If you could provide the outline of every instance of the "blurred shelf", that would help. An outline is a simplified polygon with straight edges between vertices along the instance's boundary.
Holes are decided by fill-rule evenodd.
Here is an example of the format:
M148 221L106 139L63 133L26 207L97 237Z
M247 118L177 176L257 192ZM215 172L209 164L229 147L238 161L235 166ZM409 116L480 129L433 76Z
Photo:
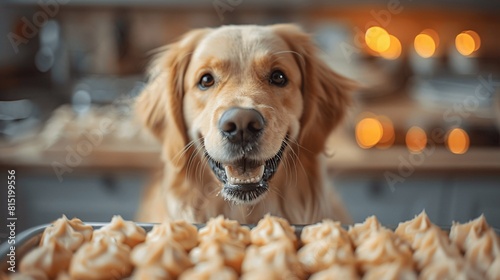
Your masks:
M459 155L453 154L444 147L440 146L433 147L429 147L420 154L411 153L404 145L399 145L393 146L387 149L363 149L356 145L355 140L344 130L339 130L329 139L327 152L333 156L327 158L328 172L376 172L383 176L385 172L395 172L404 178L406 174L417 172L479 172L494 173L498 174L500 171L500 149L497 147L472 147L464 154Z
M77 172L81 171L104 172L111 170L136 170L146 172L156 170L162 167L160 144L150 134L143 130L127 112L121 113L122 107L109 105L90 108L85 117L78 117L69 105L63 105L54 111L41 132L24 141L10 144L0 142L0 168L21 168L30 171L38 171L55 173L57 168L65 168L66 172ZM477 172L500 173L500 148L496 146L471 145L465 154L457 155L450 152L442 145L430 145L420 154L409 153L405 145L396 144L386 149L362 149L357 145L353 135L352 123L347 122L334 132L327 143L325 153L332 156L326 158L328 173L343 172L370 172L382 175L388 171L399 173L412 173L417 171L432 172ZM415 107L410 99L394 99L394 104L390 103L383 106L367 105L361 109L372 111L378 114L382 112L393 120L406 119L406 114L412 114L411 108ZM429 112L424 111L417 114L430 116ZM394 122L395 126L405 127L404 124ZM104 129L102 124L108 124Z

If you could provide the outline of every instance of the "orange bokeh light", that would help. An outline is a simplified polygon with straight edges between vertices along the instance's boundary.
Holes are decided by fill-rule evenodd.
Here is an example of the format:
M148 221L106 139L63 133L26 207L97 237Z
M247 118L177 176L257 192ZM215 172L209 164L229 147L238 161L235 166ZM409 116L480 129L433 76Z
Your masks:
M481 44L481 40L479 34L476 32L472 30L469 30L464 32L472 37L475 43L475 47L474 51L476 51L480 48Z
M461 54L465 56L471 55L473 53L478 50L481 44L480 36L475 32L471 30L469 30L461 33L456 36L455 40L455 44L457 51Z
M378 53L386 51L390 46L391 40L389 34L384 28L378 26L374 26L369 28L368 28L365 34L365 41L368 47L372 50Z
M406 145L409 151L414 153L418 153L422 152L425 148L427 144L427 137L426 132L421 128L416 126L412 126L407 132L405 140L406 144Z
M458 128L453 128L449 133L447 137L446 143L448 148L452 153L457 154L463 154L467 152L469 148L470 142L467 132L462 129Z
M358 122L355 129L356 140L359 146L365 149L370 148L374 146L379 142L383 135L383 127L379 120L371 117L367 117Z
M437 47L436 43L432 36L426 33L420 33L415 37L414 42L414 48L418 55L424 58L428 58L434 55L435 52Z

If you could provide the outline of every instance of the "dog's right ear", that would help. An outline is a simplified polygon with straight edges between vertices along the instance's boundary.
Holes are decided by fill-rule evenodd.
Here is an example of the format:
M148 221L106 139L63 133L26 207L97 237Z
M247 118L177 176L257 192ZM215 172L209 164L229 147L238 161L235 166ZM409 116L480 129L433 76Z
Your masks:
M188 143L188 138L184 121L183 122L182 102L184 94L184 78L185 72L189 64L191 56L198 43L211 29L197 29L187 33L178 41L165 47L160 49L157 55L155 56L149 69L149 80L146 86L136 101L135 106L136 114L145 126L155 135L162 145L164 159L170 161L176 168L181 168L186 165L187 158L180 155Z
M297 26L289 24L279 24L271 26L275 33L285 41L296 56L297 63L301 69L303 82L302 87L302 91L304 102L304 111L301 120L301 130L298 141L300 146L305 152L309 152L315 155L323 151L327 138L332 131L340 122L344 116L350 103L350 92L357 87L354 82L334 72L319 56L319 49L314 43L312 37L304 32Z

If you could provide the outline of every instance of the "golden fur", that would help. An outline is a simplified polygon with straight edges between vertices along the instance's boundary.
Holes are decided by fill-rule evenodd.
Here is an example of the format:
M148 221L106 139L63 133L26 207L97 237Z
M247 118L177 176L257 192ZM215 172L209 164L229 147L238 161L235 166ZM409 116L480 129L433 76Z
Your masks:
M184 219L191 222L205 222L210 218L220 214L243 223L255 223L266 213L281 216L296 224L315 223L327 217L347 223L350 219L341 202L326 181L321 159L327 137L343 117L349 102L348 92L352 89L352 83L334 72L317 57L317 50L310 37L294 25L283 24L268 26L226 26L214 29L198 29L185 34L179 41L169 45L157 55L150 70L150 81L137 101L136 107L139 117L161 142L163 149L162 154L165 165L161 177L150 186L143 199L138 219L147 222L158 222L168 219ZM285 140L287 145L278 169L269 182L269 190L255 203L243 204L226 201L221 194L221 185L208 165L205 153L223 162L226 158L223 139L217 128L217 124L223 112L233 106L252 108L260 112L267 122L260 141L258 158L263 160L273 157ZM268 73L277 67L287 74L288 84L284 87L277 87L267 82ZM199 77L208 71L215 74L216 85L204 92L198 88Z

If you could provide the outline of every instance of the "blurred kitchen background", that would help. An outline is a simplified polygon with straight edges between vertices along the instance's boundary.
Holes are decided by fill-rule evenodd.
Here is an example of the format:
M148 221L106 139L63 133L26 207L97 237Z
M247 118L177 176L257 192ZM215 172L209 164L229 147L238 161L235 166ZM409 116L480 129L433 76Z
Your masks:
M485 0L424 0L309 1L191 0L3 0L0 9L0 172L3 187L6 183L8 169L15 169L18 230L51 221L63 214L89 221L109 221L114 213L132 219L145 186L160 166L159 146L149 134L141 129L131 115L131 104L144 85L144 71L153 49L171 42L188 30L199 27L214 27L226 24L265 24L295 22L314 35L323 52L324 58L338 72L357 81L361 87L353 96L355 101L345 122L332 136L327 151L329 176L357 223L375 214L385 225L396 225L425 209L435 223L447 227L453 220L464 222L484 213L491 224L500 229L500 36L500 2ZM7 193L2 186L0 219L5 220Z

